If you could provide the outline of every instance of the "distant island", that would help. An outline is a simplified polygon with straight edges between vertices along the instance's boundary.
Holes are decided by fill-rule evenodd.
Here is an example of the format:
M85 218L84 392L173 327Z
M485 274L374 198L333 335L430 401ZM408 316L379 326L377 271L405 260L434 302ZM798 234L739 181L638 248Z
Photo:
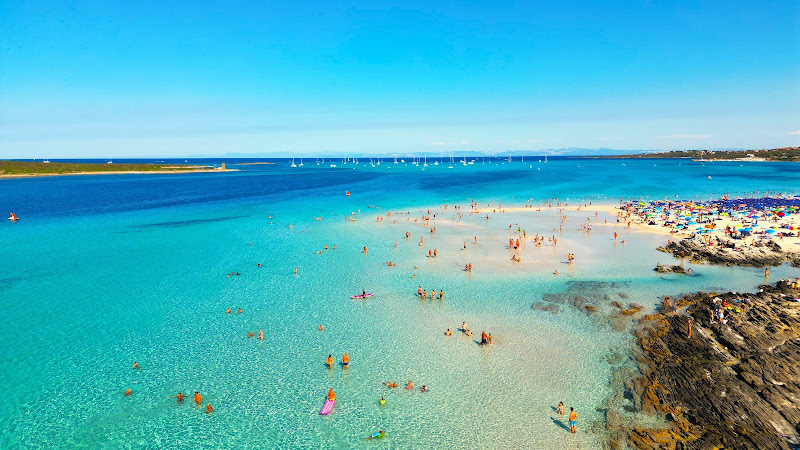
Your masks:
M140 164L86 163L39 162L0 160L0 178L15 178L43 176L124 174L155 173L189 173L230 171L236 169L226 169L224 163L221 168L214 168L210 166L192 165L165 165L144 163Z
M800 161L800 147L787 147L785 148L750 150L691 150L658 152L627 155L617 155L593 156L587 158L606 159L622 159L639 158L643 159L652 158L688 158L700 161L786 161L795 162Z

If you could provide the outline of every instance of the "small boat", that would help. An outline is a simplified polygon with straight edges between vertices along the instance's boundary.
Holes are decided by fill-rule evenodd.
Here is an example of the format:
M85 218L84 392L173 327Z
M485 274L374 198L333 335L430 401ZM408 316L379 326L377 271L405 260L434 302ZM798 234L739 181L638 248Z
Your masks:
M11 211L10 216L8 219L10 221L15 222L20 219L12 212Z
M362 295L361 294L349 297L352 299L361 299L365 298L372 297L375 295L371 293L367 293Z
M298 166L295 163L294 159L293 157L292 162L290 167L295 168Z

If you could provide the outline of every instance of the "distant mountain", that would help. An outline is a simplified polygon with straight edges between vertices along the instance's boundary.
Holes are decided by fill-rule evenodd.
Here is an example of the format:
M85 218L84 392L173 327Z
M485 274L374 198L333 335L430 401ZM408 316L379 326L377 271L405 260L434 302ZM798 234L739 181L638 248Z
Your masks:
M249 153L229 153L222 155L195 155L189 157L198 158L314 158L318 157L325 158L395 158L422 157L426 155L430 158L448 158L452 156L457 159L464 157L470 158L489 157L554 156L590 156L631 155L651 152L643 150L619 150L604 148L562 148L558 149L547 149L524 151L517 150L511 151L484 151L472 150L425 152L417 151L382 153L347 153L326 151L314 152L293 153L281 151L277 152Z

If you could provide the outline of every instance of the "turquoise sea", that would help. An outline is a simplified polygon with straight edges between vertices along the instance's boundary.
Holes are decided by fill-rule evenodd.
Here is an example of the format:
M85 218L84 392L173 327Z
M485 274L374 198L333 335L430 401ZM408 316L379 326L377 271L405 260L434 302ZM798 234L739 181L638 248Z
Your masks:
M768 191L789 194L800 185L800 166L790 163L704 163L682 160L526 159L487 159L464 166L446 161L425 168L388 159L379 165L309 161L294 169L286 159L267 165L237 165L245 160L188 160L240 169L226 173L72 176L0 180L0 211L18 214L20 221L0 223L0 448L348 448L366 446L397 448L599 448L603 440L603 413L612 369L625 361L633 336L564 302L557 313L531 309L532 303L577 297L639 303L651 311L663 296L705 290L756 290L764 270L693 265L693 276L659 275L651 270L657 262L672 263L671 257L655 250L667 237L617 228L626 244L613 243L614 218L589 206L567 213L562 225L556 207L541 206L547 198L575 204L616 204L628 198L712 199L722 196L763 196ZM511 262L507 239L518 237L517 226L532 235L557 236L558 245L523 243L521 263ZM573 436L553 410L560 400L579 413L578 433ZM416 297L417 286L444 291L444 300L422 301ZM330 387L337 393L337 405L329 416L318 415ZM337 362L348 351L351 365L330 370L323 364L329 353ZM772 279L799 276L797 268L771 268ZM493 346L478 345L482 330L493 334ZM470 338L456 330L464 320L476 335ZM535 206L524 211L492 213L502 207ZM349 299L363 289L376 295L366 300ZM202 410L190 400L195 390L204 397ZM482 205L483 214L468 214L472 200ZM379 429L387 431L383 440L364 440ZM566 264L567 252L577 255L573 266ZM401 387L389 390L382 382L395 381ZM264 341L247 335L263 329ZM181 405L174 398L180 391L188 397ZM435 214L427 227L420 216ZM591 234L581 230L582 224L593 224ZM438 250L437 258L427 258L429 248ZM402 388L409 379L416 389Z

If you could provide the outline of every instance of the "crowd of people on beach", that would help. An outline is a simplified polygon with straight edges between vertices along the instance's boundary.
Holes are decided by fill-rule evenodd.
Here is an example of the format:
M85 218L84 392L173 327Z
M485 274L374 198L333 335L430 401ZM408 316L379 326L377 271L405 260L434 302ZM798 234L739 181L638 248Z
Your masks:
M800 230L800 196L786 196L775 194L769 197L730 199L725 195L721 199L707 202L656 200L647 202L641 201L626 202L620 205L617 222L636 223L664 228L673 234L679 234L691 241L699 242L706 245L727 248L735 251L759 242L789 238L797 238Z

